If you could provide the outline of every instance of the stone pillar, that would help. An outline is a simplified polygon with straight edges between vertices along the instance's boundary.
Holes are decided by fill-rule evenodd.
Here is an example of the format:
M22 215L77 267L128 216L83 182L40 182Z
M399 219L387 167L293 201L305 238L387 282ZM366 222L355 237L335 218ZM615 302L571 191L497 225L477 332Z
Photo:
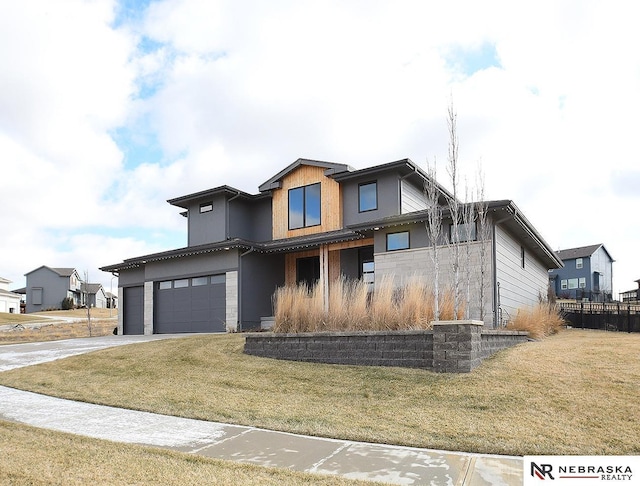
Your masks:
M227 332L237 332L238 330L238 283L238 271L231 271L226 272L225 283L225 287L226 309L225 313L226 327Z
M459 320L455 321L433 321L433 371L440 372L462 373L470 371L481 364L481 330L483 325L483 321L467 320Z
M154 306L154 281L148 281L144 283L144 309L143 307L144 332L143 330L144 335L152 335L154 332L154 318L153 314Z

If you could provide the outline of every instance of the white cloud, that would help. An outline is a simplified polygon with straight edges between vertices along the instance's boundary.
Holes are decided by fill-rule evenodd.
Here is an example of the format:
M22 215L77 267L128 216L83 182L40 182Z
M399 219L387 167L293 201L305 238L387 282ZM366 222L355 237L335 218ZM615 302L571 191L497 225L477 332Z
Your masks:
M19 182L0 180L2 206L13 208L1 220L16 233L0 243L1 255L19 247L33 258L28 266L0 259L0 275L11 278L41 265L91 267L91 252L84 252L82 244L101 248L92 268L163 248L159 243L181 245L186 229L178 209L168 206L166 199L228 183L249 192L298 157L332 160L360 167L408 157L419 163L437 158L443 179L447 145L445 110L451 94L458 113L461 166L470 179L482 159L490 199L513 199L555 249L604 242L618 262L613 273L624 291L640 273L633 265L638 234L615 235L629 224L620 206L637 203L637 197L619 178L637 169L637 115L640 110L640 39L631 2L542 1L525 9L511 2L337 1L320 2L171 0L151 2L147 11L113 26L116 4L111 1L68 1L53 8L44 1L0 5L0 63L4 88L0 93L0 156L9 162ZM470 74L455 70L451 57L457 52L471 52L494 45L501 65ZM112 135L122 129L142 150L124 158ZM69 251L51 250L47 243L66 231ZM624 200L616 194L624 186Z

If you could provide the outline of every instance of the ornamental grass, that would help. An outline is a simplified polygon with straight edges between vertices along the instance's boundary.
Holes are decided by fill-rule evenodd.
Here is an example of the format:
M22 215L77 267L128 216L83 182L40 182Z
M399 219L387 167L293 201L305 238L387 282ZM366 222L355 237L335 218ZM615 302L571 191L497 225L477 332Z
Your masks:
M409 279L405 285L398 287L392 277L383 277L376 285L374 289L361 280L337 279L330 284L328 299L328 311L324 311L324 301L321 288L317 285L310 287L306 285L284 286L277 289L274 295L275 323L272 331L282 333L332 331L369 331L430 329L435 313L433 288L416 278ZM440 294L440 320L451 320L454 316L454 300L452 291L448 290ZM464 315L464 305L460 304L457 319L462 319Z

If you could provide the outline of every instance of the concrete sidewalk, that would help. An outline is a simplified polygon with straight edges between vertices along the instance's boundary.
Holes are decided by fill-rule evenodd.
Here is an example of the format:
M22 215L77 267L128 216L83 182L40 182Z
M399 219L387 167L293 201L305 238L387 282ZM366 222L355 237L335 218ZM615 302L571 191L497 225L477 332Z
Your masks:
M71 401L0 387L0 418L39 427L119 442L134 443L165 448L209 457L315 473L340 475L348 478L374 480L393 484L474 485L522 485L522 458L439 451L305 436L211 422L180 418ZM71 355L112 346L163 338L160 336L115 336L103 338L94 338L59 341L57 345L42 343L48 350L37 358L29 353L41 351L37 346L30 351L28 345L0 346L0 370L33 364L39 359Z

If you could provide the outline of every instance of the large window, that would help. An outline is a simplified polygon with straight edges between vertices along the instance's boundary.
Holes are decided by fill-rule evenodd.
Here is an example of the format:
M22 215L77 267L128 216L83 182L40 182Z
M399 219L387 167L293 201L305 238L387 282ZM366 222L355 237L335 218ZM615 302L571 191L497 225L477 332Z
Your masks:
M296 261L296 282L299 284L304 284L311 288L317 283L320 277L320 260L318 256L313 257L299 258Z
M289 200L289 229L296 229L306 227L321 225L321 187L319 182L311 185L290 189L288 194Z
M377 209L377 182L369 182L371 183L359 184L359 212L371 211Z
M409 248L409 231L404 231L406 232L390 233L386 235L386 243L387 251L393 251L407 249Z

